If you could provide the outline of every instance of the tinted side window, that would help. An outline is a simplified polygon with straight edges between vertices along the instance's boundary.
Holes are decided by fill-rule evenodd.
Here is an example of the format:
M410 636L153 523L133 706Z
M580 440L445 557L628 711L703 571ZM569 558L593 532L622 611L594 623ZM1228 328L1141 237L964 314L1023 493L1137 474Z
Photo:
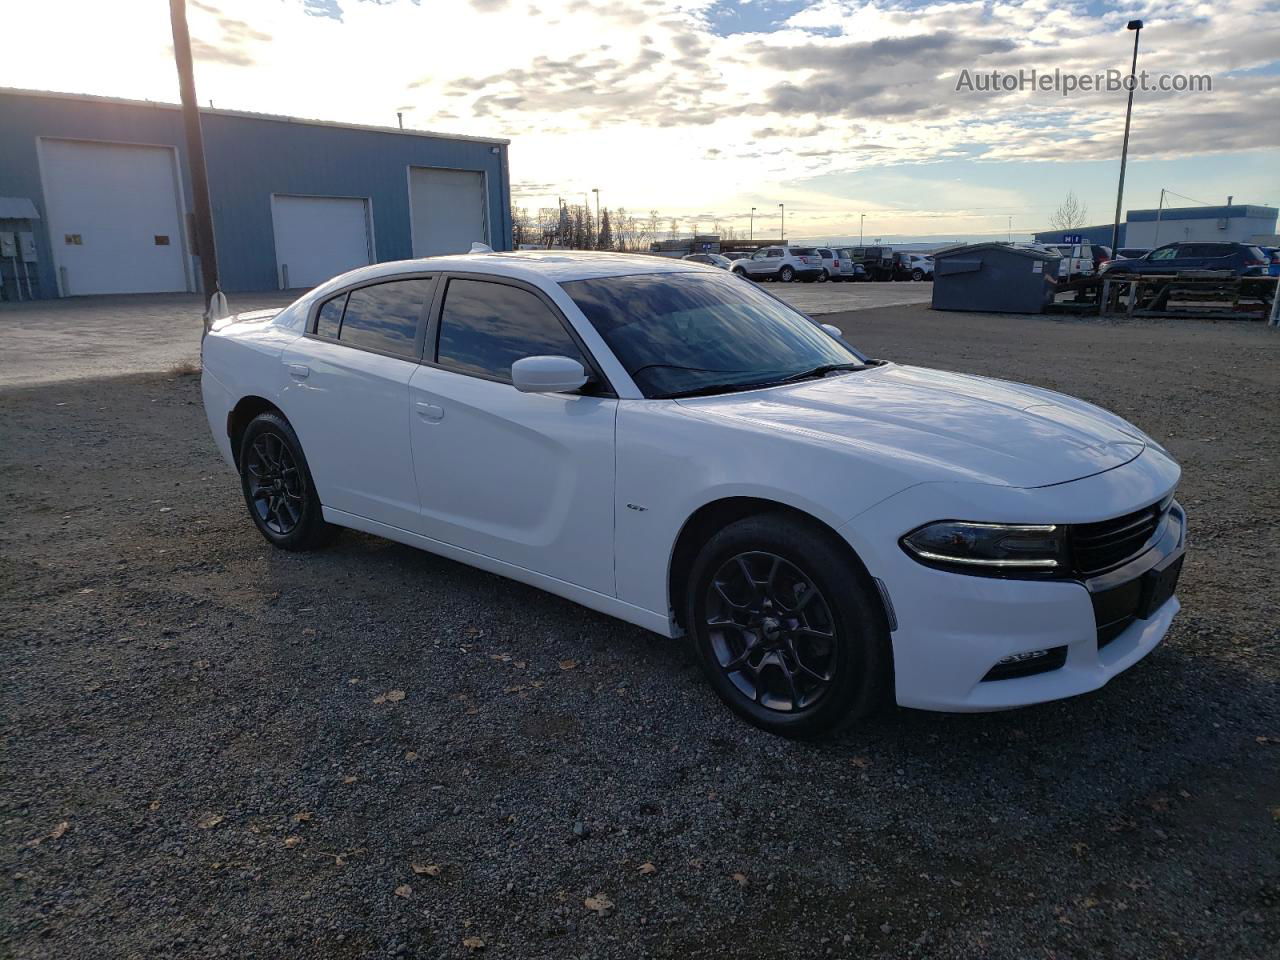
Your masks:
M318 312L315 331L317 335L333 339L337 339L346 301L345 293L326 302Z
M354 346L377 350L411 358L416 356L415 344L418 327L425 303L430 296L432 281L429 277L383 283L351 291L341 325L339 339Z
M510 381L511 365L517 360L528 356L555 355L571 357L587 365L586 360L556 315L534 293L512 286L484 281L455 278L449 281L440 322L437 361L441 366L464 373Z

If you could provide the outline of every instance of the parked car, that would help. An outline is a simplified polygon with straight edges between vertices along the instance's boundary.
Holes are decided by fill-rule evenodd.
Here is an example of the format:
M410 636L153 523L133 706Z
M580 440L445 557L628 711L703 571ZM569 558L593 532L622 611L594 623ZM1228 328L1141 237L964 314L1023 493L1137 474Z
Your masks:
M840 268L842 281L856 282L869 281L871 278L862 262L854 257L852 248L840 248L835 251Z
M696 253L682 256L683 261L684 260L716 267L722 269L729 269L733 263L728 257L712 253Z
M1001 709L1094 691L1157 647L1179 608L1175 588L1185 548L1185 514L1173 496L1181 472L1169 453L1135 426L1095 406L1045 389L873 359L777 298L709 266L644 256L555 251L441 257L366 266L319 285L283 310L247 313L216 322L203 344L203 402L216 446L238 475L249 516L267 542L293 552L321 547L343 526L381 536L535 586L666 636L685 636L712 688L736 713L769 731L792 736L819 734L893 700L905 706L950 711ZM516 639L534 656L539 637L533 630Z
M1111 261L1105 273L1109 276L1124 274L1161 275L1193 270L1229 271L1238 276L1254 276L1267 275L1271 260L1257 246L1236 242L1218 241L1214 242L1190 241L1166 244L1151 251L1143 257Z
M830 281L837 282L843 279L844 273L841 263L841 257L839 251L828 247L816 247L815 252L822 259L823 273L818 279L823 282Z
M902 252L897 252L894 258L894 280L903 280L921 281L933 279L934 265L932 257L927 255Z
M751 252L741 251L724 252L723 256L724 256L731 261L748 258L753 254Z
M764 248L747 258L733 262L732 272L757 280L775 280L790 282L796 279L811 281L819 279L823 272L823 263L813 247L793 247L783 245Z
M1060 255L1059 276L1066 279L1073 279L1092 275L1104 267L1112 258L1110 248L1100 244L1079 243L1075 244L1047 244L1046 247Z
M851 257L855 263L860 263L871 280L886 281L893 279L894 269L894 253L891 247L883 246L861 246L850 248Z
M1133 259L1145 256L1150 252L1150 248L1120 248L1116 253L1115 259Z
M1264 247L1260 248L1269 261L1268 268L1269 275L1280 277L1280 247Z

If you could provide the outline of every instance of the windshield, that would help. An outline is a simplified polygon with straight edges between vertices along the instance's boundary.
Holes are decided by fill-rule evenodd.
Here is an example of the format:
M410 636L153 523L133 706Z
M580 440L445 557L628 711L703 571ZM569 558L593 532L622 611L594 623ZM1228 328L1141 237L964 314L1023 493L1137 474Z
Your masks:
M654 398L697 392L724 392L775 382L834 365L862 365L866 360L828 334L817 323L744 280L728 274L667 273L612 277L568 282L561 284L647 397Z

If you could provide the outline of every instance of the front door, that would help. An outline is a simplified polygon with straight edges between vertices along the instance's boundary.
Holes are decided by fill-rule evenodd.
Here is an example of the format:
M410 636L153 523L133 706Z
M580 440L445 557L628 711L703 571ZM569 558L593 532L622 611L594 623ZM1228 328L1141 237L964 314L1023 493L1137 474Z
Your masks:
M526 356L559 355L581 360L591 370L584 352L555 308L532 288L505 280L454 276L448 279L427 360L410 379L412 449L421 507L420 531L428 537L604 594L615 596L613 556L614 438L617 399L592 394L591 386L573 394L525 394L511 385L511 363Z
M288 382L280 398L282 408L297 432L322 503L326 507L407 530L416 530L419 519L418 496L409 444L409 380L418 367L422 328L434 283L430 276L365 285L328 299L310 320L309 331L282 352Z

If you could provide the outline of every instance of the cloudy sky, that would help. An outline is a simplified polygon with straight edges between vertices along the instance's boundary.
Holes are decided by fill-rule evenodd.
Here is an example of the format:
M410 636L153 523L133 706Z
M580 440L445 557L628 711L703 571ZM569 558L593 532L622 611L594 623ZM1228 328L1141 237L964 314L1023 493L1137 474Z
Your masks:
M1038 70L1093 74L1129 66L1132 16L1146 20L1139 66L1155 74L1209 74L1212 92L1137 94L1125 207L1154 207L1162 186L1198 201L1280 204L1280 0L1114 4L1065 0L345 0L188 0L200 97L220 107L394 126L398 110L412 128L510 137L513 190L518 204L536 209L599 187L604 205L680 217L684 226L734 225L745 232L749 209L756 206L756 231L776 235L779 202L786 202L788 236L856 236L863 214L867 237L960 236L1042 228L1069 188L1088 203L1090 222L1107 222L1113 209L1125 94L956 91L961 74ZM5 45L0 85L177 101L167 0L42 0L8 6L0 21L7 35L43 38L42 42Z

